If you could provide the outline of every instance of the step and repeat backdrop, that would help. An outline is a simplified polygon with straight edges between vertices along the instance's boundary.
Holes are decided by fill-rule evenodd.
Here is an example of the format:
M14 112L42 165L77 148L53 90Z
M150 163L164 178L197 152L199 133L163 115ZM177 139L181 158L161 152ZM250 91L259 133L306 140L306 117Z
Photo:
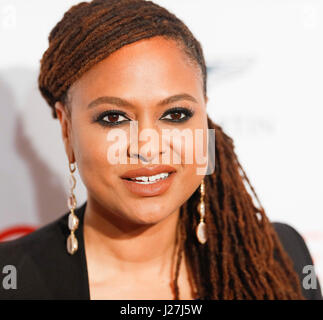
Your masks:
M323 58L323 2L307 0L220 0L160 0L155 2L165 6L186 22L203 46L208 68L208 114L235 140L236 152L271 221L289 223L303 236L311 252L319 279L323 284L323 144ZM40 59L48 44L48 34L69 7L81 1L63 0L50 1L34 0L0 0L0 212L0 242L22 236L52 221L67 212L68 166L63 146L58 120L52 119L50 110L38 92L37 81ZM80 206L86 199L86 191L78 175L76 196Z

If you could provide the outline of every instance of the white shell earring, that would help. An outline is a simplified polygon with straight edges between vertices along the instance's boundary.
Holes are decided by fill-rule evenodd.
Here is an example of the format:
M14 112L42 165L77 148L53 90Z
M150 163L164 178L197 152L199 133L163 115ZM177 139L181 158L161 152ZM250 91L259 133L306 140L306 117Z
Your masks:
M196 235L198 240L201 244L205 244L207 240L206 224L204 220L205 216L205 205L204 201L205 189L204 179L203 179L200 186L200 203L199 203L197 208L200 215L200 221L197 227L196 228Z
M77 239L75 235L75 231L78 227L79 223L79 218L75 215L74 211L77 205L76 198L74 192L74 190L76 186L76 180L73 173L75 172L76 168L75 162L73 163L69 163L70 176L69 180L70 188L70 195L68 199L68 207L70 211L70 213L68 217L68 226L70 230L70 234L67 239L67 243L66 244L68 253L72 255L77 251L78 247L78 243Z

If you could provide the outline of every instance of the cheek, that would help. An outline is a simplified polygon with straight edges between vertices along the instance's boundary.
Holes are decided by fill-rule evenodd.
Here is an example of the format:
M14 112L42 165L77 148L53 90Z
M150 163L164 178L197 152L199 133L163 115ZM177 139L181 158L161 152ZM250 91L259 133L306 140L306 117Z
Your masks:
M80 174L86 186L94 182L96 184L101 179L109 183L109 177L112 177L111 173L114 169L113 165L109 164L107 156L107 151L112 142L107 142L107 133L108 131L103 128L94 128L92 124L88 126L84 125L77 128L83 128L74 130L73 137L73 148Z
M97 165L103 161L104 156L105 152L104 153L105 145L104 146L105 140L103 135L91 134L91 130L87 130L78 130L74 138L73 145L75 150L76 156L80 165L84 165L89 166Z
M190 125L182 129L181 130L181 135L177 135L173 141L173 147L175 154L180 157L182 166L188 170L197 172L196 168L206 166L207 162L208 129L207 124L206 116L202 114L193 120L195 121L190 122Z

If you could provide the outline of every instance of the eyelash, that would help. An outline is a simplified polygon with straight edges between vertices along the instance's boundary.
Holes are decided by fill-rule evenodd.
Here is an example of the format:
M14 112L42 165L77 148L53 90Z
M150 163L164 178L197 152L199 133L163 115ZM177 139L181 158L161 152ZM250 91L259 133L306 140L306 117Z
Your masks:
M125 113L119 110L107 110L102 113L98 116L96 117L95 122L97 122L104 126L110 126L110 127L122 124L123 123L131 120L127 117ZM193 109L189 108L179 107L174 107L172 108L167 110L162 116L162 118L172 114L181 113L185 115L186 116L179 119L163 119L161 120L165 121L173 123L181 123L186 121L190 119L194 114L194 113ZM108 116L110 115L119 115L124 117L128 119L126 120L113 122L109 122L103 119Z

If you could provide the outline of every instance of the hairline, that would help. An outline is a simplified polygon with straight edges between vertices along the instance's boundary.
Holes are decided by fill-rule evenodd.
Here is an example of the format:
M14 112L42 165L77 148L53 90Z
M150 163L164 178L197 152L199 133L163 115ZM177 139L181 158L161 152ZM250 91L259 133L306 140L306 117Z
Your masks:
M204 77L202 67L190 49L186 45L184 40L180 35L176 36L172 36L165 34L167 35L156 35L152 38L160 36L160 37L164 37L167 40L175 42L177 46L182 52L186 58L187 59L185 59L189 66L199 70L199 76L201 80L201 84L203 89L204 97L205 99L206 97L206 88L204 84ZM72 98L70 93L70 89L73 84L73 82L68 88L59 101L63 104L66 109L68 116L70 116L71 112ZM143 40L148 40L148 38L143 38L145 39L141 39L134 42L133 43ZM127 44L125 44L125 45L113 52L115 52L119 50L125 46L127 46ZM106 58L109 57L108 55Z

